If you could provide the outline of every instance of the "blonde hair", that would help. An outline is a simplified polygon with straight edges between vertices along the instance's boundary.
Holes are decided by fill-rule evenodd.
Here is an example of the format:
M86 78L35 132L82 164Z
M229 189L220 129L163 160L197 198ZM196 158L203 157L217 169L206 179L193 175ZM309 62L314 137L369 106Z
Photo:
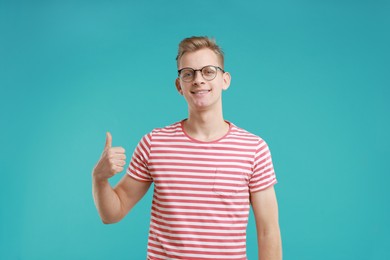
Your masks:
M176 59L178 68L179 66L179 62L181 58L185 53L190 52L194 52L201 49L207 48L213 51L217 56L222 67L223 69L224 63L224 54L222 50L216 43L215 39L204 36L194 36L184 39L180 42L177 56Z

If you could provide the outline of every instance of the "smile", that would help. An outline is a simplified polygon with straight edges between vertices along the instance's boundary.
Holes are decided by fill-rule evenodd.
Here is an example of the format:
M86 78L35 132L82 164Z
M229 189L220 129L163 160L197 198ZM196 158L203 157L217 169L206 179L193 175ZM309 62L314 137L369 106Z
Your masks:
M191 91L192 94L199 94L199 95L208 93L212 90L197 90L195 91Z

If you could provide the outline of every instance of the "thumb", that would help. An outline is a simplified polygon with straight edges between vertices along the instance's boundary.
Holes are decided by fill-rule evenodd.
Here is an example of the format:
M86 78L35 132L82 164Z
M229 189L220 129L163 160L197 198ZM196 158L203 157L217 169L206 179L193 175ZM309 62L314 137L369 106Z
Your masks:
M112 137L110 133L111 132L107 132L106 134L106 138L105 149L107 149L111 148L112 144Z

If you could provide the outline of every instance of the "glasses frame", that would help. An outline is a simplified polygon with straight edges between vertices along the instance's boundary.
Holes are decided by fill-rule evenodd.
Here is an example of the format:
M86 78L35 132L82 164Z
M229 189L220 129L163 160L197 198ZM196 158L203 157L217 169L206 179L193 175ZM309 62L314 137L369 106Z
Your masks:
M196 69L198 70L188 67L183 68L179 70L178 71L178 77L185 82L190 82L194 80L196 76L196 72L199 71L200 71L203 78L203 79L207 81L211 81L215 79L217 75L217 73L215 75L212 79L206 79L202 72L203 70L204 69L208 67L212 67L216 69L217 72L219 70L222 71L224 74L225 72L221 67L212 65L207 65L203 67L200 69ZM181 76L180 77L182 71L186 69L188 69L193 71L194 75L192 79L188 81L183 79Z

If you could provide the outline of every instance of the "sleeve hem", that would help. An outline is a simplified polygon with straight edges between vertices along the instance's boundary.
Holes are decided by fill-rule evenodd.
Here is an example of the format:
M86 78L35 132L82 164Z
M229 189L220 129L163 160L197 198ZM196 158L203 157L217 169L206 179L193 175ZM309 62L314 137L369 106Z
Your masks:
M132 178L138 181L147 182L153 182L153 180L147 179L142 178L136 175L129 171L128 170L127 175L128 175Z
M266 184L255 189L250 189L250 193L254 193L259 192L265 190L270 187L273 186L279 182L275 179L270 182Z

